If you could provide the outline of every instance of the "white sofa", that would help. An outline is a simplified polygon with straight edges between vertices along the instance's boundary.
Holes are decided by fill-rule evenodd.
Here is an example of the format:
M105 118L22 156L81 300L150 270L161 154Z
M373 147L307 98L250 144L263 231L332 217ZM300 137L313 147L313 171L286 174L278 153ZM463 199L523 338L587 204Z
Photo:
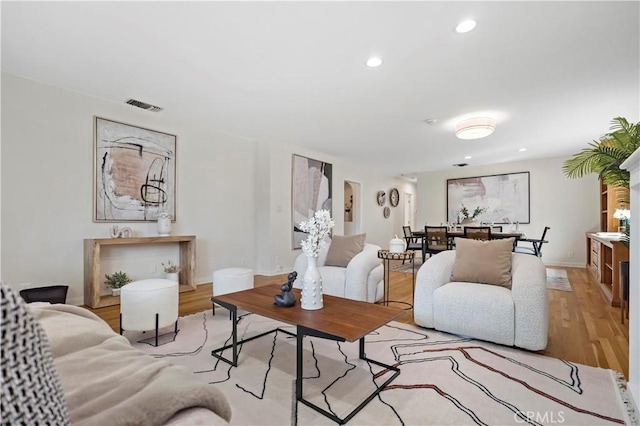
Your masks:
M430 257L417 272L414 301L414 320L417 325L459 335L466 336L501 344L532 350L542 350L547 346L548 326L548 308L546 286L546 268L538 257L512 252L512 289L493 285L465 282L451 282L452 272L456 255L456 251L446 251Z
M383 268L382 261L376 256L381 247L376 245L365 243L363 250L352 258L346 268L333 266L324 266L330 246L329 242L320 252L318 259L318 269L322 278L323 290L324 294L373 303L383 298ZM294 288L302 288L302 279L307 267L307 258L303 252L295 260L294 269L298 275L294 284Z

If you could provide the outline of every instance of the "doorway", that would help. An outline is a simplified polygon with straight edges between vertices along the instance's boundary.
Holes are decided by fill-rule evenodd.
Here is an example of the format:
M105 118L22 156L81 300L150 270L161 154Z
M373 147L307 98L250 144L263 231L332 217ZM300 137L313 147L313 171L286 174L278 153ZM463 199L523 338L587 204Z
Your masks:
M404 193L404 225L408 226L412 229L414 229L414 218L413 199L412 201L413 193Z
M353 235L361 233L362 210L361 203L361 187L360 183L346 180L344 182L344 235Z

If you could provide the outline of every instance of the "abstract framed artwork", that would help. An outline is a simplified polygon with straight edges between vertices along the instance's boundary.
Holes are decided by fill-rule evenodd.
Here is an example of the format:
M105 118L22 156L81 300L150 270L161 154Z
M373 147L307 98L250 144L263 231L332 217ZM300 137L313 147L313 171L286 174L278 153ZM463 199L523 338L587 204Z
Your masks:
M299 224L303 221L307 220L312 217L317 210L324 209L328 210L332 213L332 164L293 154L292 159L292 249L297 249L301 248L301 243L308 235L299 229Z
M95 117L94 172L94 221L100 222L139 221L156 221L159 213L168 213L174 221L176 217L176 136L98 117Z
M485 208L485 212L477 217L478 221L501 224L514 223L518 222L522 224L530 223L530 172L525 172L463 178L447 180L447 222L456 222L461 218L461 208L466 207L471 214L476 208Z

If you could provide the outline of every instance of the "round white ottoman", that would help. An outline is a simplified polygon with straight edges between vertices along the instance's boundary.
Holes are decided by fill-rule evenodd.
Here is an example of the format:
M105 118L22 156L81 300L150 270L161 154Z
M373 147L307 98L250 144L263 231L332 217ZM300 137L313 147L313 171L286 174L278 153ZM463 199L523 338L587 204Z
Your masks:
M156 346L158 345L158 330L175 323L175 330L177 334L179 296L178 283L174 281L165 279L147 279L130 283L122 287L120 295L120 335L125 331L140 331L155 330Z
M245 268L234 267L217 270L213 272L213 296L221 295L249 289L253 288L254 284L253 279L253 270ZM215 304L214 306L213 314L215 315Z

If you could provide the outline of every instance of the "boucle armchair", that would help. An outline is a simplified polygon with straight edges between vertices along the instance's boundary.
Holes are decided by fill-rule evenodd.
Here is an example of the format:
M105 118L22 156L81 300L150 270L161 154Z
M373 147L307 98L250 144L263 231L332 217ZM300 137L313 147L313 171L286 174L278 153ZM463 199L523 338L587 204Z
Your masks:
M466 282L452 282L452 273L457 251L446 251L433 256L419 269L416 279L414 302L414 320L417 325L459 335L466 336L501 344L532 350L542 350L547 346L548 326L548 309L546 287L546 269L540 258L517 253L511 253L511 289L494 285Z
M318 269L322 278L324 294L373 303L383 298L383 268L382 261L376 256L381 247L376 245L365 243L362 251L354 256L345 267L333 266L326 266L325 264L331 243L329 243L319 252L318 263ZM295 259L294 270L299 274L293 286L297 288L302 288L302 279L307 267L306 254L302 253Z

